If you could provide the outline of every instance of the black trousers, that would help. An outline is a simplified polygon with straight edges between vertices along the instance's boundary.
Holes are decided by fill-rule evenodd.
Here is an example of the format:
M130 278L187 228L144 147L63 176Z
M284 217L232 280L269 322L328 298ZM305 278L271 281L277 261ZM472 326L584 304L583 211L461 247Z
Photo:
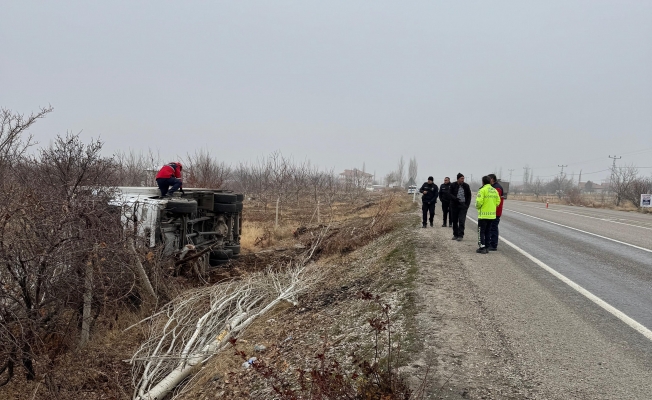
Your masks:
M451 207L451 216L453 227L453 235L458 237L462 237L464 236L466 216L468 209L466 206L457 207Z
M450 216L449 214L450 206L450 202L442 202L441 205L443 216L443 224L446 225L448 218L448 225L452 224L452 211Z
M490 229L490 235L489 246L495 249L498 245L499 232L499 228L498 226L500 221L500 217L498 215L495 220L492 220L492 223Z
M430 213L429 219L430 223L433 223L435 213L435 209L436 203L432 202L433 203L428 203L424 202L423 204L422 202L423 220L423 224L426 225L428 218L428 213Z
M478 219L478 244L480 248L484 247L488 247L490 242L490 233L491 227L493 220L487 219Z
M161 192L161 196L165 196L167 194L171 195L178 190L182 185L182 181L175 177L169 178L160 178L156 179L157 184Z

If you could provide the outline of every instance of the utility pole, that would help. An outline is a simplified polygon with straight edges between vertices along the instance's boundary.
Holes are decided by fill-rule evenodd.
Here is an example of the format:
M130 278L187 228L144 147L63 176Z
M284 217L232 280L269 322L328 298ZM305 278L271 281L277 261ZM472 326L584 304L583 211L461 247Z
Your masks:
M560 175L560 180L561 180L563 176L563 172L564 168L568 166L569 165L559 165L557 166L561 168Z
M616 160L623 158L621 157L623 156L619 156L613 155L615 156L607 156L612 159L613 159L613 163L612 168L610 182L610 190L613 190L614 177L616 165Z
M510 172L509 177L510 175L510 179L509 180L511 185L512 179L512 174L515 169L509 169L508 171Z
M578 188L581 188L581 182L582 170L580 170L578 182Z
M558 185L559 183L559 188L557 194L560 200L561 199L561 195L563 192L563 176L564 176L563 172L564 168L568 166L569 165L559 165L557 166L561 168L559 180Z

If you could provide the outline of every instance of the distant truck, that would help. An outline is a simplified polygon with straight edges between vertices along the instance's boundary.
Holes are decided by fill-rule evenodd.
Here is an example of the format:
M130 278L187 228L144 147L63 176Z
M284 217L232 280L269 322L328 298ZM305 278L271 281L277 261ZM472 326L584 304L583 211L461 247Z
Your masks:
M158 188L150 187L118 187L116 195L110 203L121 211L121 220L127 229L133 229L135 234L143 239L148 247L162 246L164 255L176 256L182 259L187 253L196 254L209 266L216 266L228 263L230 259L238 258L240 254L240 240L242 228L243 195L229 191L197 188L184 189L183 197L161 198Z

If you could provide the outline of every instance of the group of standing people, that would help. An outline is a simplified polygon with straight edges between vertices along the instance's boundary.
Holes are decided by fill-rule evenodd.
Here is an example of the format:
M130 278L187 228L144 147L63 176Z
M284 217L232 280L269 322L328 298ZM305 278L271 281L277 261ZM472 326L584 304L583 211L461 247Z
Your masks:
M441 200L441 207L443 215L443 222L442 227L453 227L453 240L462 241L465 233L465 224L467 212L472 200L472 195L470 187L465 181L463 173L458 173L456 181L451 183L449 177L445 177L444 182L439 187L435 184L432 175L422 186L419 191L422 195L422 210L423 214L422 227L426 229L428 220L432 228L433 224L437 199ZM478 253L486 253L497 250L499 231L498 226L502 212L504 197L503 189L494 173L482 177L482 186L477 193L475 206L478 211Z

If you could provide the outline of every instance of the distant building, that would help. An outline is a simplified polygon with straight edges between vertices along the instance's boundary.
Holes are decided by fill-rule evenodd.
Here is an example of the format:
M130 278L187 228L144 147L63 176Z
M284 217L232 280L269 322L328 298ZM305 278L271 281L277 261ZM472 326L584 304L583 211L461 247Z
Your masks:
M579 182L579 187L582 192L587 193L594 193L599 194L607 191L608 189L608 184L605 183L601 184L596 183L591 181L586 181L588 182Z
M339 174L340 180L344 182L352 185L358 187L367 187L373 180L373 174L367 173L361 170L355 168L351 170L347 169L343 172Z

